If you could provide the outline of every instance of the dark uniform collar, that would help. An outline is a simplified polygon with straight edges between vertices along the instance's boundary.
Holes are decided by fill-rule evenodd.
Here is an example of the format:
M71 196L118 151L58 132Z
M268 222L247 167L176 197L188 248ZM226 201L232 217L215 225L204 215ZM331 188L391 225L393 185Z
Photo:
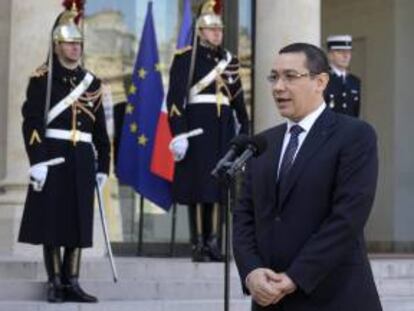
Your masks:
M207 44L199 42L197 49L198 47L197 53L202 56L208 59L211 59L217 62L218 61L224 58L225 54L225 52L223 48L219 47L214 47L210 45L205 45Z
M74 69L69 69L63 66L58 59L56 55L54 55L53 62L53 78L58 80L62 80L64 83L67 82L71 81L76 84L78 84L81 80L82 76L84 75L84 71L81 66L78 66Z

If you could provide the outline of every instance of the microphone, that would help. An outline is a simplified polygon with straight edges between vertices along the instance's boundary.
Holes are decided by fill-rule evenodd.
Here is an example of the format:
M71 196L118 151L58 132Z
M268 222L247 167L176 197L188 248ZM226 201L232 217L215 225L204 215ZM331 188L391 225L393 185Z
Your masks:
M230 142L230 147L226 154L221 158L214 168L211 173L214 177L219 177L220 173L227 167L229 166L230 162L232 162L235 158L237 156L244 150L246 146L250 141L249 137L248 136L244 134L240 134L232 139Z
M260 135L256 135L251 138L249 142L245 151L235 160L231 166L226 172L226 176L232 178L236 173L236 172L240 170L251 157L256 157L262 154L267 148L267 142L264 136Z

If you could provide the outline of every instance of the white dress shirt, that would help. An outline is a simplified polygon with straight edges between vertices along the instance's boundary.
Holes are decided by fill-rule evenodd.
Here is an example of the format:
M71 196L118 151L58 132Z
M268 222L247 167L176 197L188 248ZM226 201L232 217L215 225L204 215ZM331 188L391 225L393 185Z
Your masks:
M284 154L291 136L290 131L291 127L295 125L299 125L303 130L298 136L298 147L294 155L294 159L295 159L304 141L311 129L313 125L318 118L322 113L326 107L325 101L319 105L320 106L304 118L299 122L295 123L288 119L287 122L287 128L285 133L283 142L282 149L278 165L278 176L279 174L280 168Z
M347 81L346 80L347 72L346 70L341 70L333 65L331 64L330 66L332 70L337 76L342 78L343 82Z

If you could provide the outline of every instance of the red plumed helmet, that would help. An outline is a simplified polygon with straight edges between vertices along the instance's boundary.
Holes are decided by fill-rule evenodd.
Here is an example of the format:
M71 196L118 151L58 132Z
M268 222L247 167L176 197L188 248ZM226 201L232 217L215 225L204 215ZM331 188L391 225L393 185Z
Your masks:
M215 0L214 11L217 15L221 15L222 13L222 1L220 0Z
M75 23L78 24L79 24L80 19L82 19L84 14L84 8L86 0L63 0L62 4L65 8L66 10L70 10L73 6L75 3L76 9L77 9L79 13L77 17L75 19Z

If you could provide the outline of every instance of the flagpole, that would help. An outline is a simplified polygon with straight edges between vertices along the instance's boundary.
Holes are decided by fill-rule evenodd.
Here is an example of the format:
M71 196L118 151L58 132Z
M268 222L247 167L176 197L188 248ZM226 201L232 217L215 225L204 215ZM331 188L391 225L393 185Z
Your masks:
M172 223L171 232L170 251L170 257L173 257L175 253L175 246L176 230L176 226L177 210L177 206L175 202L172 207Z
M138 239L137 256L142 256L143 250L142 252L143 244L143 233L144 215L144 198L141 194L140 196L140 200L139 215L139 226Z

